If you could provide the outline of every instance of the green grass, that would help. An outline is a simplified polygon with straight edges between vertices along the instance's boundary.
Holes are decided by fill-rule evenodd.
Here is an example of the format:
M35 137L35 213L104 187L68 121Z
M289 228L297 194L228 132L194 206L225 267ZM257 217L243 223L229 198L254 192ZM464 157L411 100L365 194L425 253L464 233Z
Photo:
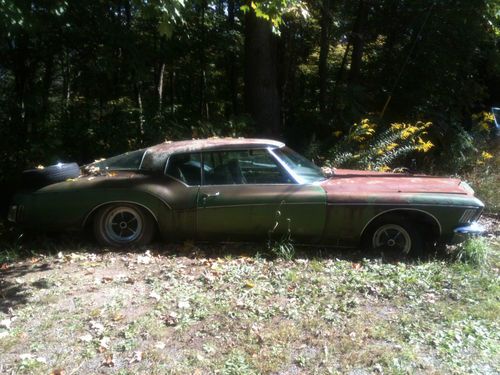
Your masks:
M489 242L485 238L479 237L469 238L464 242L458 246L457 257L458 260L476 267L483 268L488 267L492 257L491 253L492 251Z
M470 262L433 260L420 263L384 263L377 259L356 261L335 259L331 257L310 258L299 255L296 260L270 259L234 255L230 257L187 257L177 255L180 249L172 246L158 252L116 253L67 252L61 256L36 255L41 259L34 262L30 259L9 266L5 286L16 289L26 299L9 311L0 312L0 320L13 319L9 328L0 328L0 348L4 370L19 373L48 373L55 368L63 368L66 372L99 373L106 355L112 354L114 361L108 373L172 374L215 373L229 374L306 373L334 374L356 372L393 374L430 373L482 374L498 372L499 346L500 287L498 274L497 247L492 246L481 268ZM195 253L211 253L209 248L197 248ZM38 267L39 263L49 264L42 272ZM137 352L141 352L140 361L132 361ZM145 257L151 259L147 265L140 262Z

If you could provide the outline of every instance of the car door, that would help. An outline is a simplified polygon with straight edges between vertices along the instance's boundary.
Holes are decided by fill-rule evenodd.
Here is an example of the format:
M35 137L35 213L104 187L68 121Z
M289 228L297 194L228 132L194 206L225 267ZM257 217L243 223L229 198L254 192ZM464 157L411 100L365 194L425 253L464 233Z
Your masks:
M270 235L277 239L289 230L296 241L318 241L323 231L326 208L326 197L323 189L319 186L311 184L298 184L266 149L244 149L238 150L203 152L203 176L197 199L197 238L204 240L212 239L225 240L256 240L268 238Z

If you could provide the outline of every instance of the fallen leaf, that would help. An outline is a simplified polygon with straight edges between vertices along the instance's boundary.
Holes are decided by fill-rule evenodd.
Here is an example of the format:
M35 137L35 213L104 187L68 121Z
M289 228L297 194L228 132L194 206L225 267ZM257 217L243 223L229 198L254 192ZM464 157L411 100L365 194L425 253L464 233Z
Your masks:
M113 354L111 353L105 353L104 355L104 359L101 364L102 366L109 367L113 367L114 365L114 361Z
M65 371L62 369L53 369L50 374L51 375L65 375Z
M142 352L140 351L136 351L132 354L134 355L128 360L129 364L134 363L141 362L142 360Z
M116 313L112 316L112 320L115 322L120 321L124 319L124 315L120 313Z
M81 341L86 342L91 342L93 338L91 334L86 334L79 337L80 342Z
M152 260L151 256L147 254L147 251L145 255L138 255L137 258L137 263L140 264L149 264L153 261Z
M99 336L103 334L105 329L104 328L103 324L100 323L95 321L91 321L90 324L91 327L98 336L99 334Z
M149 298L155 299L158 302L161 298L161 296L157 293L154 291L153 291L149 294Z
M158 341L160 342L158 342L155 344L155 348L162 350L166 347L166 344L162 342Z
M249 281L248 280L245 284L245 287L248 288L254 288L255 286L255 284L253 282Z
M11 319L5 319L0 321L0 328L3 328L10 329L12 321Z
M105 336L100 340L99 345L100 343L100 348L98 349L103 349L102 351L109 349L109 345L111 340L110 339L109 337Z
M162 319L167 326L173 326L177 325L178 321L176 312L172 312L167 315L163 316L163 318Z
M113 277L109 276L104 276L103 278L102 276L101 282L104 283L108 283L113 281Z

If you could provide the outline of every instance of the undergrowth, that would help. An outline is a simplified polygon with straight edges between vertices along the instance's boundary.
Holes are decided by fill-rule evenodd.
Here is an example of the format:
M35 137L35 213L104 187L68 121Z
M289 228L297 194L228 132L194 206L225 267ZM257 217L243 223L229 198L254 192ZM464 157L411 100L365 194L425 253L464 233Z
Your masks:
M491 260L491 251L490 245L486 239L481 237L475 237L473 238L469 238L464 242L458 246L457 256L457 260L476 267L481 268L486 268L490 266Z

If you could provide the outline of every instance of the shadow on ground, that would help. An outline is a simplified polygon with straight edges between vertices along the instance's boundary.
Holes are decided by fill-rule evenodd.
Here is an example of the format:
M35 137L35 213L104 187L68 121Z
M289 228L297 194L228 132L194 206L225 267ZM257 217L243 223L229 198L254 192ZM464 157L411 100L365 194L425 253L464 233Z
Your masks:
M46 289L50 287L50 285L46 280L42 279L32 283L28 284L21 280L21 277L31 273L39 272L43 272L51 269L51 265L48 263L35 264L33 265L26 261L26 264L21 264L14 267L9 267L2 265L0 272L0 311L7 314L10 310L27 303L31 292L29 291L33 288L40 289Z

